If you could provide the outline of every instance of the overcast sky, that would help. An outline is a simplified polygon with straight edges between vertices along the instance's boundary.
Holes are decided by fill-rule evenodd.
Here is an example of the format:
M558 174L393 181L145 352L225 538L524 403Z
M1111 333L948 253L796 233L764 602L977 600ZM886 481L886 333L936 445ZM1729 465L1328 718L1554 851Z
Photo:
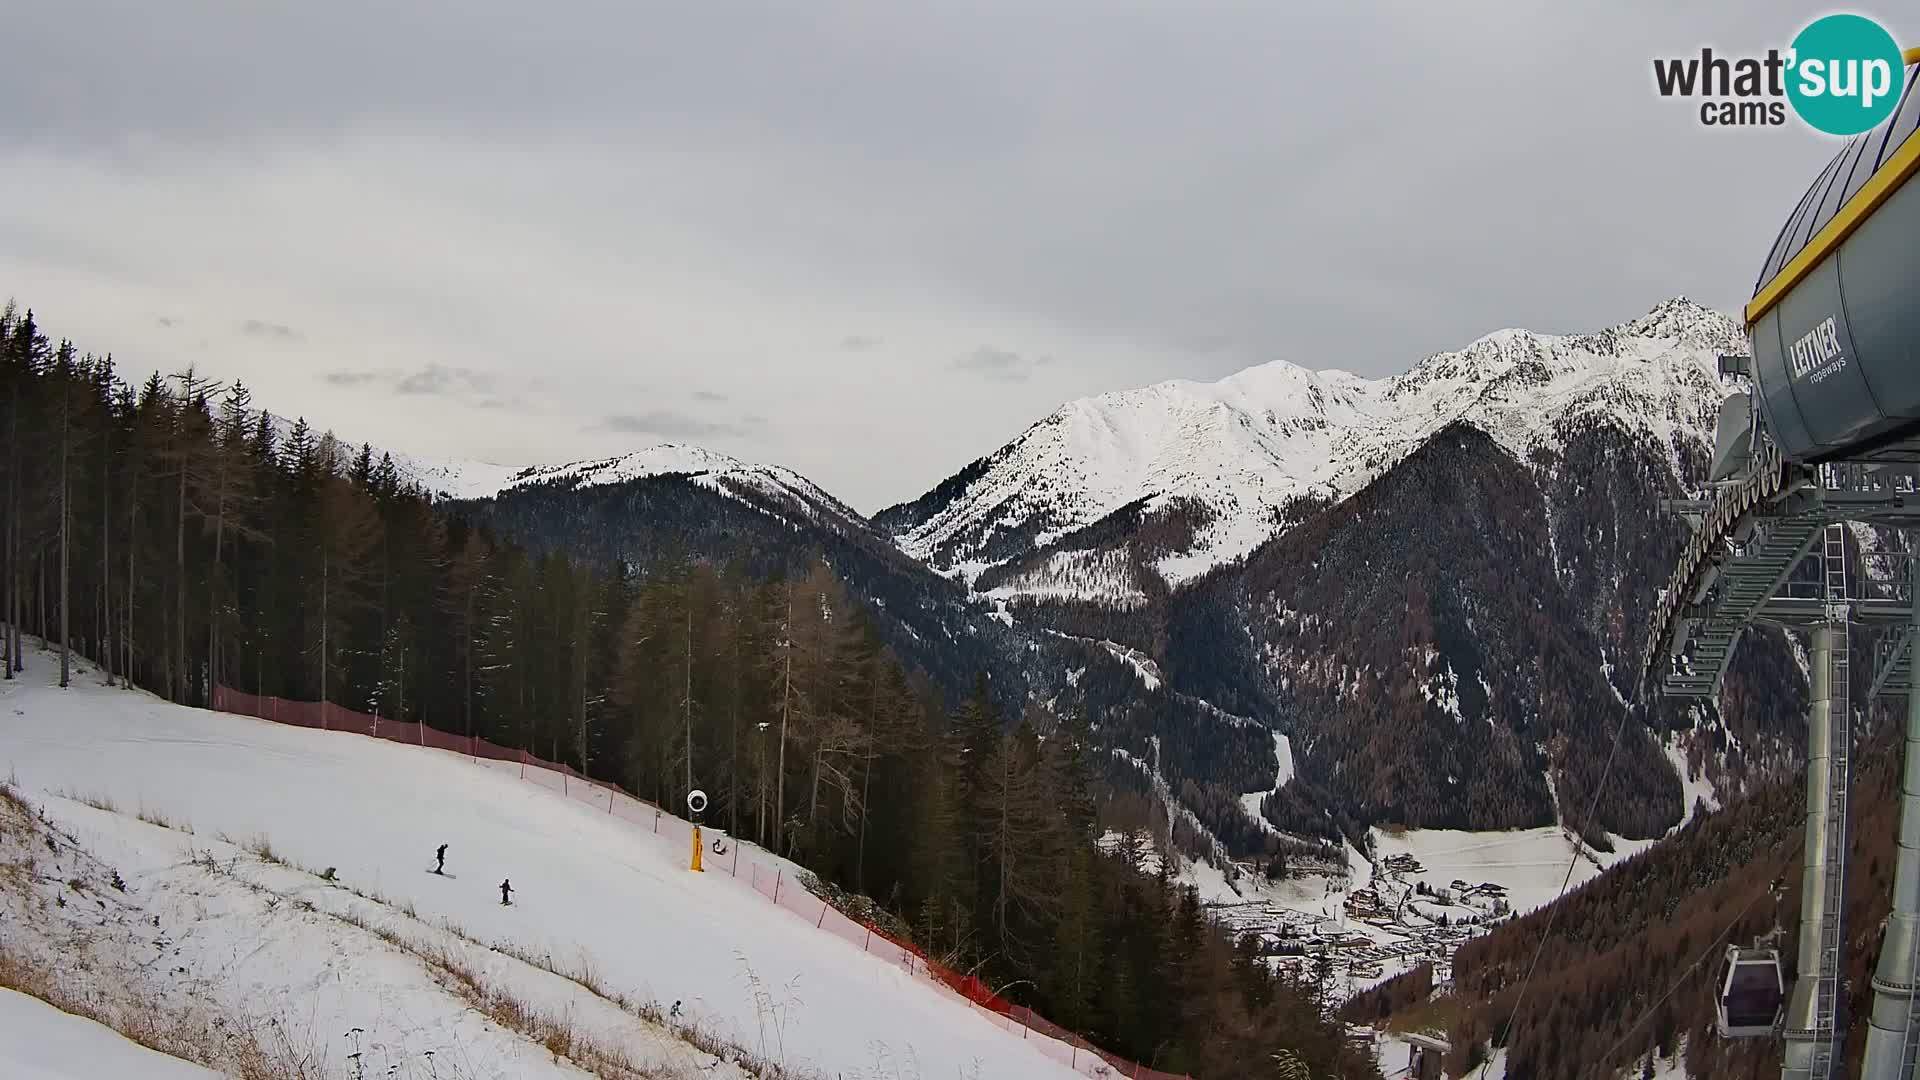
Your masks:
M864 511L915 495L1072 397L1175 377L1211 379L1269 359L1383 375L1502 326L1582 331L1620 322L1679 292L1731 311L1748 297L1766 245L1834 146L1802 128L1706 130L1691 106L1653 94L1651 57L1781 45L1822 6L1769 2L1390 3L844 2L688 3L32 0L8 8L0 73L0 291L36 308L47 328L138 373L188 364L255 386L258 403L354 438L427 456L550 463L679 440L797 468ZM1860 7L1916 42L1920 20Z

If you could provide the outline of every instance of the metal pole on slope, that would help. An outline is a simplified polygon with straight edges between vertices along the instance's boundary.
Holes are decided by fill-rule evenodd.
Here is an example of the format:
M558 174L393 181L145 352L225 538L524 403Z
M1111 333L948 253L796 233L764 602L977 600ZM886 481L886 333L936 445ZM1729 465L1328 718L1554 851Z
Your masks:
M1808 721L1807 816L1803 858L1802 907L1795 982L1784 1021L1783 1080L1828 1080L1841 1060L1845 1026L1840 1014L1842 990L1839 970L1844 939L1844 884L1847 831L1847 797L1851 727L1848 630L1850 617L1845 574L1846 525L1837 522L1827 525L1824 552L1826 620L1813 630L1812 697Z
M1920 995L1915 987L1920 978L1916 958L1920 953L1920 679L1914 679L1908 688L1896 866L1892 888L1891 910L1872 984L1874 995L1862 1068L1862 1080L1897 1080L1914 1076L1920 1065L1920 1042L1912 1037L1920 1031ZM1912 651L1920 625L1920 562L1909 560L1909 597L1912 630L1904 647Z
M1795 979L1784 1022L1785 1047L1782 1080L1806 1080L1811 1076L1814 1040L1818 1037L1816 1020L1820 950L1820 927L1825 915L1827 776L1828 729L1831 724L1829 694L1833 629L1822 625L1812 632L1811 680L1812 700L1809 711L1805 839L1803 847L1802 905Z

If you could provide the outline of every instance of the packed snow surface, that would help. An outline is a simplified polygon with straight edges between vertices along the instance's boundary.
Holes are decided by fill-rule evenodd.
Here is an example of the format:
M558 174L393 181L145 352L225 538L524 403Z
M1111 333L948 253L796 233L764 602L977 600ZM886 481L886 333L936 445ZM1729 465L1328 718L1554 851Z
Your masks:
M984 554L996 537L1031 530L1038 548L1143 499L1148 513L1184 504L1200 506L1204 522L1191 545L1160 557L1156 570L1175 584L1249 552L1274 534L1288 501L1301 496L1337 501L1359 490L1448 424L1461 420L1487 432L1518 457L1555 449L1569 433L1592 421L1610 422L1653 440L1672 456L1675 435L1706 432L1721 398L1715 358L1741 339L1738 323L1678 297L1627 323L1593 334L1561 335L1501 329L1457 351L1431 355L1406 373L1376 380L1274 360L1209 384L1178 380L1071 401L984 460L964 487L896 537L905 551L942 569L1000 561ZM1055 574L1036 584L1056 591L1062 579Z
M62 1011L38 999L0 987L0 1075L12 1080L107 1080L132 1076L145 1080L217 1080L219 1074L138 1045L104 1025Z
M121 862L132 895L208 886L185 878L188 846L228 853L263 837L287 866L255 866L272 891L290 890L323 908L355 902L347 887L384 900L383 911L406 910L410 935L450 922L474 942L508 944L519 953L592 968L601 984L638 1000L681 1004L683 1019L792 1066L835 1077L953 1076L1063 1078L1077 1074L975 1013L958 997L813 927L730 876L687 872L683 851L608 813L455 754L179 707L140 693L107 689L87 670L67 692L47 685L45 657L0 692L0 769L14 773L26 796L51 807L91 845ZM454 1044L465 1044L461 1016L429 982L343 948L324 934L224 918L235 897L217 895L168 910L170 919L210 909L195 925L203 950L246 961L247 998L321 1011L322 1037L335 1040L347 1023L399 1042L422 1027ZM193 827L190 837L125 817L137 808ZM111 799L124 815L109 814L58 797L61 792ZM325 884L294 867L336 867L338 886ZM441 843L447 844L448 878L428 873ZM502 878L513 883L513 906L499 903ZM505 1064L483 1075L536 1075ZM533 995L535 969L514 974ZM222 945L217 935L230 922L238 936Z
M222 1026L268 1052L310 1063L315 1078L426 1074L460 1080L510 1076L530 1080L572 1080L589 1074L570 1060L557 1058L536 1031L505 1027L455 987L471 976L485 1002L513 1001L557 1022L584 1044L613 1049L634 1068L669 1078L745 1079L746 1073L552 971L463 936L457 919L426 914L345 879L324 882L315 870L286 865L231 840L194 835L182 819L163 825L44 792L32 798L48 823L51 858L32 843L6 852L11 861L31 864L38 889L0 891L9 946L87 1001L105 1000L108 1016L158 1015L167 1028ZM590 970L589 958L564 955L545 959L575 973ZM162 821L164 815L145 803L137 813ZM193 1044L219 1054L223 1045Z

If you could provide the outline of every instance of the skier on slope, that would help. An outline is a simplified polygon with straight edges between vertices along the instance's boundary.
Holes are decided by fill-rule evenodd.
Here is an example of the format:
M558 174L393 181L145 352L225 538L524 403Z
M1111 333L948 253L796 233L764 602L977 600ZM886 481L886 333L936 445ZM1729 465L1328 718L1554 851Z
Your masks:
M438 847L436 854L436 866L433 872L436 874L443 874L445 855L448 845L444 843Z
M511 888L509 880L503 879L501 886L501 892L502 898L500 903L504 906L510 906L511 902L510 898Z

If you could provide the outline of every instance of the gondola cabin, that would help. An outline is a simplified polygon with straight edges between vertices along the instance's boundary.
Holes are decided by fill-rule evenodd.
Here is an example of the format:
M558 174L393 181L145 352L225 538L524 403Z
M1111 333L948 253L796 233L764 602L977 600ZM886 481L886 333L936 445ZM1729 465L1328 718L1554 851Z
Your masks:
M1772 1034L1780 1020L1785 999L1785 986L1777 951L1729 947L1721 969L1716 1006L1718 1032L1722 1037L1733 1038L1765 1037Z
M1425 1034L1409 1033L1402 1037L1409 1045L1409 1060L1407 1068L1403 1075L1411 1080L1442 1080L1444 1061L1450 1050L1450 1045L1446 1040Z

